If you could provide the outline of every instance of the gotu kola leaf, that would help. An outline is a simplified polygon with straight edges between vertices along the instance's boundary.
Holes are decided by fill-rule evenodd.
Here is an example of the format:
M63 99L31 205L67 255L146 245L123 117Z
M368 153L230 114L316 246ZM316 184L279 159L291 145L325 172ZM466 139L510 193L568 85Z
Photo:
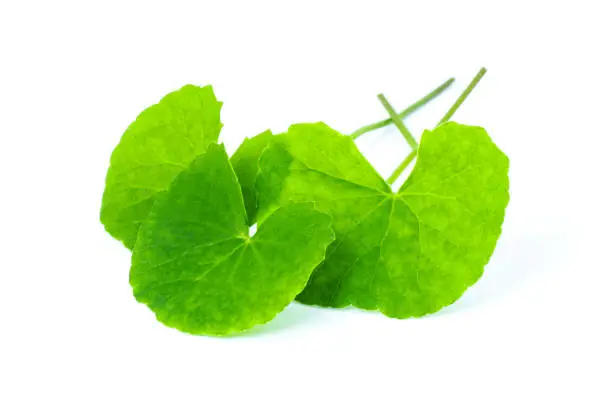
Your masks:
M248 219L249 225L254 224L256 220L257 198L255 183L258 170L258 161L262 152L267 146L274 135L268 130L252 138L246 138L232 156L231 161L232 166L237 176L241 186Z
M189 85L167 95L159 103L144 110L125 132L111 157L102 204L100 218L107 231L131 249L136 239L140 225L146 218L158 194L166 190L178 173L185 169L194 158L204 152L210 143L216 143L222 126L220 119L221 102L217 101L211 86L200 87Z
M423 134L415 167L411 175L398 192L394 193L358 150L353 141L323 124L293 125L287 133L275 137L260 159L261 170L257 180L260 203L258 219L263 220L273 208L291 202L315 202L317 208L331 215L337 239L327 250L326 259L313 273L306 288L296 299L304 303L335 307L351 305L366 309L378 309L388 316L403 318L431 313L457 300L467 288L478 280L493 251L500 233L508 198L508 159L494 144L483 128L447 123Z
M205 153L194 160L191 165L177 176L166 192L159 194L146 220L142 225L133 251L130 280L136 298L150 307L162 323L186 332L197 334L225 335L245 330L255 325L267 322L288 305L305 286L312 271L324 259L326 248L334 239L330 216L315 210L312 203L292 203L277 209L259 226L255 235L250 237L240 186L222 145L211 145Z

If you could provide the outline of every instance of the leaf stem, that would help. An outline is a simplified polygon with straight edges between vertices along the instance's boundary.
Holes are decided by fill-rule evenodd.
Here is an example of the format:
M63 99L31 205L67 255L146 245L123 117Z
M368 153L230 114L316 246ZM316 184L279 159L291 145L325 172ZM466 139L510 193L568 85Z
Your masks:
M453 84L455 80L454 78L450 78L431 92L414 103L399 113L400 118L405 118L419 109L437 97L449 88ZM392 119L388 118L369 125L364 126L351 133L350 137L355 140L362 135L368 132L384 127L393 123Z
M487 70L483 66L479 71L459 97L449 110L438 123L438 126L450 120L453 115L462 104L477 85L485 74L486 74Z
M483 66L479 71L449 110L438 123L438 126L448 121L463 103L480 81L487 71ZM398 167L394 171L387 181L391 185L403 172L416 156L416 148L412 147L414 149Z
M415 148L404 160L395 170L387 180L387 184L391 185L395 182L416 156L417 155L417 151Z
M386 110L394 123L402 134L408 143L413 149L417 149L418 144L412 135L407 128L402 120L383 94L379 94L378 98L383 105Z

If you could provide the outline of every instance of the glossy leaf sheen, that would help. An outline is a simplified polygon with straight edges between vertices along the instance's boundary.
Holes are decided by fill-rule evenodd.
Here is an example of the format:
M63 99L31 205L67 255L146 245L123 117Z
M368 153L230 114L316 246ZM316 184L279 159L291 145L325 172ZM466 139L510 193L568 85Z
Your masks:
M112 155L106 181L106 187L103 197L100 218L106 229L112 236L122 241L127 248L132 248L136 239L140 225L146 218L158 194L166 190L178 173L185 169L194 158L204 152L211 143L216 143L222 126L220 119L221 102L217 102L211 86L201 87L188 85L165 96L159 103L144 110L125 132Z
M249 223L249 225L255 224L255 219L257 208L257 197L255 185L256 176L258 171L258 163L261 153L267 146L273 136L270 131L266 131L252 138L246 138L231 157L231 163L237 176L241 186Z
M223 335L242 331L270 320L288 305L305 286L312 271L324 258L326 248L334 239L330 216L317 211L311 203L288 204L275 211L260 225L256 234L250 238L240 186L223 147L218 145L211 145L206 153L196 158L192 164L175 178L168 191L159 195L140 231L133 253L130 280L136 298L150 307L162 323L186 332L197 334Z
M276 206L292 202L315 202L317 208L331 215L337 239L328 249L325 260L312 275L306 289L296 298L303 303L335 307L343 307L351 304L364 309L378 309L389 316L403 318L431 313L457 300L467 288L479 279L496 245L508 200L508 159L495 145L483 128L447 123L423 134L414 171L396 194L390 188L360 153L351 139L336 132L322 123L293 125L287 133L276 137L260 159L261 172L257 180L261 206L259 219L265 219Z

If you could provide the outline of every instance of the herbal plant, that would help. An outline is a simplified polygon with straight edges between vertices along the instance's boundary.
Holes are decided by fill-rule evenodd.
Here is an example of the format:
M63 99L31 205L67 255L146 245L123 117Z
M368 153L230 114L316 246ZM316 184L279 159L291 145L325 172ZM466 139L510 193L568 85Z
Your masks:
M219 335L242 331L260 323L265 323L287 306L304 287L312 271L325 258L325 250L334 238L330 217L322 212L316 211L312 203L291 203L273 212L253 237L249 236L247 217L240 186L223 146L211 145L203 155L197 157L171 184L168 191L159 195L140 231L133 252L130 280L136 298L150 307L161 322L187 332Z
M332 307L352 305L366 309L377 309L389 316L402 318L432 313L457 300L482 274L500 234L508 197L508 160L482 128L447 122L486 71L482 70L436 127L422 134L420 146L401 120L423 106L452 85L452 79L398 114L382 94L378 97L391 118L360 128L347 137L322 123L292 125L286 133L275 135L268 131L246 139L230 159L222 145L216 145L221 128L220 107L211 87L187 86L163 98L160 103L145 110L127 130L112 155L100 217L108 232L133 250L130 277L136 299L148 305L163 324L194 334L224 335L239 332L270 320L294 299L303 303ZM387 181L383 179L359 151L353 141L364 133L393 123L397 126L413 150ZM390 187L416 156L417 162L409 177L396 193ZM258 231L251 237L249 226L257 223Z

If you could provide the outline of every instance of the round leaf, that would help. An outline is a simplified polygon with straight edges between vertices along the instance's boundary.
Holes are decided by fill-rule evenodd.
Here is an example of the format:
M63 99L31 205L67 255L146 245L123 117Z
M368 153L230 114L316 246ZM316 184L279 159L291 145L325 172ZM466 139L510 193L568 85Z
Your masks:
M403 318L431 313L457 300L467 288L478 280L494 249L499 236L508 199L508 159L495 145L483 128L448 123L423 134L414 171L398 193L394 193L360 153L351 139L322 124L293 125L287 133L276 137L260 159L261 170L257 182L261 207L258 215L262 220L276 207L288 202L315 202L317 208L331 215L337 239L328 249L325 260L314 272L306 289L296 298L303 303L335 307L343 307L351 304L364 309L378 309L390 316Z
M186 332L197 334L225 335L245 330L270 320L287 306L305 286L313 270L324 258L326 248L334 239L330 217L314 209L313 203L288 204L275 211L259 226L256 235L250 237L241 189L223 146L211 145L206 153L196 158L192 164L175 178L168 191L159 195L140 231L133 253L130 280L136 298L150 307L162 323Z

